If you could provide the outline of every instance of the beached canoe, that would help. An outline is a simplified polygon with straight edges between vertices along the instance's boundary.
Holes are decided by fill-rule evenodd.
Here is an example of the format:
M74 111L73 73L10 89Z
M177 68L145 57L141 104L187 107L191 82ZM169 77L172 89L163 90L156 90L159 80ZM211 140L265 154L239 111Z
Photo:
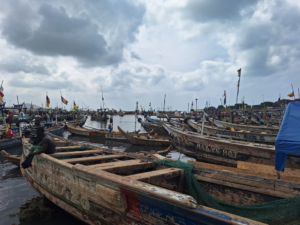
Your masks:
M75 124L67 124L67 127L68 131L74 135L77 135L89 137L96 139L106 139L120 141L128 141L125 137L121 132L111 132L107 129L89 129L82 127L78 126ZM139 132L138 130L137 133Z
M241 124L231 123L226 122L214 119L214 125L215 125L220 128L229 128L233 127L236 130L246 130L250 131L267 132L272 132L277 134L280 128L279 126L257 126ZM211 118L209 118L209 120L211 123L213 119Z
M151 132L156 133L159 135L166 135L166 134L162 126L162 125L155 124L148 122L143 121L141 118L138 118L138 121L141 125L147 132Z
M222 165L235 166L237 165L238 161L252 162L267 165L274 165L275 161L275 146L271 145L232 140L221 138L204 135L194 132L184 131L170 125L163 125L164 128L169 135L175 148L183 153L192 157L198 160ZM295 155L289 155L287 159L287 166L290 168L300 168L300 157Z
M165 157L156 154L150 155L119 152L88 145L84 145L65 140L65 146L58 148L58 152L51 155L41 154L34 157L31 168L21 169L22 174L32 188L69 213L86 223L91 225L108 224L172 224L176 225L217 224L243 224L252 225L261 223L228 213L217 210L197 204L196 200L189 195L184 193L184 170L166 166L155 166L154 161ZM23 160L29 152L31 145L23 139Z
M138 134L130 133L123 131L118 125L118 128L128 141L135 145L139 145L156 146L169 146L171 143L167 136L162 136L154 137L155 134L153 132L151 135L152 138L148 138L150 134Z
M207 125L204 125L204 133L208 135L224 138L237 140L253 142L260 142L274 144L277 136L278 135L273 133L267 132L252 131L246 130L230 130L229 128L225 129ZM201 131L202 127L202 123L199 123L193 120L188 120L188 124L196 131Z

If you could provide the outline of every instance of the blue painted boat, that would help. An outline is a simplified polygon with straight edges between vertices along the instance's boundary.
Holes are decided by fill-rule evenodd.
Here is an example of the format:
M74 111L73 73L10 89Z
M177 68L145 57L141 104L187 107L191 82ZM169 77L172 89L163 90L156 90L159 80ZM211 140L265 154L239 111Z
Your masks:
M19 136L17 136L10 139L4 139L0 140L0 150L7 149L11 147L17 146L22 144L22 138ZM65 126L64 124L60 125L56 125L58 126L56 127L51 128L48 130L45 131L56 135L60 135L63 133ZM19 133L19 127L13 127L12 130L14 135L18 135Z

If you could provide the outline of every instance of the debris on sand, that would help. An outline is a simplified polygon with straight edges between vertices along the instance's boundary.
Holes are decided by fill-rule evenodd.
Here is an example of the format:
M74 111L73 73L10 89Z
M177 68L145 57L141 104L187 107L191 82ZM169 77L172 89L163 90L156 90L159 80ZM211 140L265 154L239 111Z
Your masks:
M55 209L57 208L54 204L44 197L37 197L32 199L31 198L30 202L25 204L25 206L21 207L19 211L19 219L20 221L29 222L38 219L47 220L53 217Z

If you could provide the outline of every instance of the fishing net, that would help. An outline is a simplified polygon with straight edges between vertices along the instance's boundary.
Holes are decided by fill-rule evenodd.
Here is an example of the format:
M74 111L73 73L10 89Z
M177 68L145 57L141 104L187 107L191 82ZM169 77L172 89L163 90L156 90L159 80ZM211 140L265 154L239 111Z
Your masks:
M300 196L283 199L261 204L249 205L236 205L230 204L213 197L201 186L196 178L192 172L194 165L186 163L179 161L167 161L156 161L154 162L160 165L165 165L177 168L183 169L185 173L186 183L191 196L196 200L198 204L202 205L218 210L226 212L247 218L269 224L284 225L291 225L300 224Z

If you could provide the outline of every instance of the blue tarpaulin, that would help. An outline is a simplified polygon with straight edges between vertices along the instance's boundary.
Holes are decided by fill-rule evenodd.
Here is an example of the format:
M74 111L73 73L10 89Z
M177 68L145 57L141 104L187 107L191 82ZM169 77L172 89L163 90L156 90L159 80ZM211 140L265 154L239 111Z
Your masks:
M146 119L150 122L158 125L162 125L162 123L155 120L147 116L146 115Z
M284 171L287 155L292 153L296 155L300 155L300 102L293 102L288 104L282 123L278 134L275 143L275 170L280 171Z

